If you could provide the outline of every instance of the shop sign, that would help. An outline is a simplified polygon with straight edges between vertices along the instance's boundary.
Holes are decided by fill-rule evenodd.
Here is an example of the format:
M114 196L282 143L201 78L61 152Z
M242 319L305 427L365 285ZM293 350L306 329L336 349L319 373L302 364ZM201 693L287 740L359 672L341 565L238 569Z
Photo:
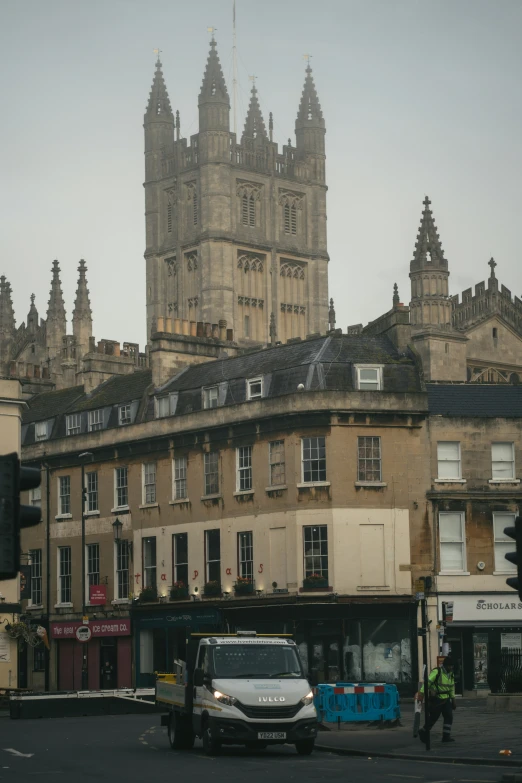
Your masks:
M501 649L506 649L513 650L522 651L522 633L501 633Z
M453 606L452 619L454 623L463 622L495 622L522 623L522 604L515 592L507 594L486 594L439 596L439 616L442 617L442 602L451 602Z
M142 626L147 625L156 627L160 624L174 627L208 625L218 625L220 622L220 614L215 610L210 609L191 612L189 611L170 611L152 614L144 616L140 614L136 616L136 620Z
M92 634L91 630L88 626L82 625L76 629L75 635L78 641L83 642L88 642L91 638Z
M11 659L10 656L10 640L6 632L0 632L0 662L9 663Z
M20 567L20 600L29 599L31 598L31 566L24 565Z
M105 605L107 598L107 585L89 585L89 603L92 605Z
M129 636L131 633L131 623L130 618L107 619L102 622L91 620L88 626L78 621L62 622L57 622L51 623L51 637L54 639L73 639L77 638L77 630L80 628L87 628L91 633L92 638L112 636Z

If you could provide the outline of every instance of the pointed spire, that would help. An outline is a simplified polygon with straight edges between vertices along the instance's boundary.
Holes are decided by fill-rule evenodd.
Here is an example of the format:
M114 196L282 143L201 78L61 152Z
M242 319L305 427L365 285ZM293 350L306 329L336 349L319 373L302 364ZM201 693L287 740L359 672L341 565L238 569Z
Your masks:
M76 296L72 319L73 331L76 344L76 355L79 360L89 349L89 342L92 335L92 312L89 297L89 291L87 287L86 273L87 269L85 262L82 258L78 267L79 277L77 287Z
M216 42L213 37L210 43L210 49L204 74L199 100L200 104L207 101L216 101L225 102L230 105L229 97L216 47Z
M437 267L447 269L448 263L444 256L444 253L430 207L431 203L427 195L423 202L424 207L421 220L414 252L414 257L410 265L411 270L428 267Z
M275 345L277 334L276 321L274 312L271 312L270 319L269 333L271 345Z
M150 93L148 104L145 115L145 121L157 120L162 121L168 120L172 122L174 118L170 102L162 71L162 65L158 53L158 58L156 64L156 68Z
M176 110L175 120L176 136L176 140L179 141L180 137L180 114L179 110Z
M296 127L317 127L324 128L325 124L317 92L312 74L312 71L309 62L306 69L306 75L296 122Z
M269 114L269 136L271 143L273 140L273 114L271 111Z
M60 269L58 260L54 260L52 270L52 278L50 296L48 303L47 316L47 321L54 320L63 320L65 327L66 314L60 278Z
M254 82L252 88L250 102L247 114L243 133L243 137L249 137L261 141L267 140L266 128L257 96L257 90Z
M78 270L79 276L77 287L75 303L73 313L73 319L84 318L92 319L92 312L89 297L89 291L87 287L86 274L87 268L84 260L82 259L79 264Z
M33 292L30 297L30 303L31 301L29 312L27 318L27 327L35 329L38 327L38 313L37 309L35 305L35 295Z
M332 297L330 300L330 306L328 314L329 326L330 331L333 331L335 328L336 320L336 316L334 306L334 301Z
M397 283L394 283L393 290L393 307L395 307L399 305L400 304L400 300Z
M15 328L15 320L11 294L11 288L9 283L3 275L0 278L0 332L7 335L14 332Z

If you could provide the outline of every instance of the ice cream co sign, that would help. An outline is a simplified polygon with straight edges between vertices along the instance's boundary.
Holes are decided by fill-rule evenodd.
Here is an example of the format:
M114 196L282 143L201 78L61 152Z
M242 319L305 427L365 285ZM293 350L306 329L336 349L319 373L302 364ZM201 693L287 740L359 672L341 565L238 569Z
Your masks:
M442 602L452 605L453 623L460 622L515 622L522 623L522 603L515 592L507 594L481 594L477 593L473 595L445 595L439 596L439 617L442 618Z
M88 627L90 631L90 638L113 636L129 636L131 632L131 623L130 618L118 618L113 620L109 619L102 621L91 621L87 627L82 622L59 622L51 623L51 637L54 639L76 639L78 629Z

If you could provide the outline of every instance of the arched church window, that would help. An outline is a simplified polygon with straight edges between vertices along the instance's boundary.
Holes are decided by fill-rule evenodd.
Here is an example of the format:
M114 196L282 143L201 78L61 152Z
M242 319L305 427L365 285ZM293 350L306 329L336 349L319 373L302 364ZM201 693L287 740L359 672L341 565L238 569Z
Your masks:
M284 208L284 230L286 234L290 234L290 205L287 203L285 203Z

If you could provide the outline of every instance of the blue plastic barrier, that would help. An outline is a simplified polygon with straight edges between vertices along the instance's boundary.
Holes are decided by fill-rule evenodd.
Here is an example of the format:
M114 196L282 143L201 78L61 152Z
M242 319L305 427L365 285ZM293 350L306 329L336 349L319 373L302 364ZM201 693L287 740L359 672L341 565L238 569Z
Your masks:
M318 685L314 690L314 702L320 720L327 722L357 722L390 721L400 718L400 701L397 686L383 683L349 683L339 682L334 685L328 684Z

